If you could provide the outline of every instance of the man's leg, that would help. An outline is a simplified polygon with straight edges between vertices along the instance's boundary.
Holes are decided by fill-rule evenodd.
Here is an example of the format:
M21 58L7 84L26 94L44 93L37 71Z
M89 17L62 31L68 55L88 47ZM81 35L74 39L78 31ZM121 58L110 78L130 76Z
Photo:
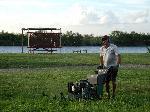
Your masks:
M113 99L115 96L116 86L116 82L114 81L112 81L112 95Z
M115 97L116 85L116 80L118 69L113 69L112 74L112 97L114 98Z
M105 74L101 75L98 75L97 80L98 85L97 89L97 93L100 99L102 98L103 92L103 87L105 80Z
M110 97L110 87L109 82L111 81L106 81L106 91L108 95L108 100Z
M110 98L110 85L109 85L111 78L111 71L113 70L109 69L107 73L105 81L106 85L106 90L108 97L109 100Z

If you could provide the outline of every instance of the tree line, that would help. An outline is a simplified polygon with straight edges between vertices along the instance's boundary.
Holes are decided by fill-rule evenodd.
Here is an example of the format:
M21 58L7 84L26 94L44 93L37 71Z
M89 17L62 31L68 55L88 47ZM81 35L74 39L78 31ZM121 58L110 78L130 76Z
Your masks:
M115 44L119 46L150 46L150 33L144 34L146 33L137 33L133 31L129 33L120 31L113 31L109 34L107 34L111 37L111 41ZM62 35L61 43L62 41L62 46L100 46L101 44L101 39L102 35L100 36L95 36L92 34L86 34L84 35L77 32L76 33L71 31L67 31L67 32L62 34L61 37ZM2 31L1 33L0 31L0 46L21 46L22 44L22 36L23 35L19 34L10 33ZM27 46L28 40L26 33L24 36L23 42L24 46Z

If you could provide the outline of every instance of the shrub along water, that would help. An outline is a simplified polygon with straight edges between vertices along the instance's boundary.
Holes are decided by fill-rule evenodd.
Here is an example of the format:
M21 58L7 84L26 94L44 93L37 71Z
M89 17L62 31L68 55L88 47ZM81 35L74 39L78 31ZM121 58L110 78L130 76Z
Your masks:
M148 33L137 33L133 31L130 33L119 31L113 31L109 34L111 38L111 39L116 45L121 46L149 46L150 44L150 34ZM61 41L62 46L99 46L101 43L101 37L103 36L94 36L93 34L89 34L83 35L77 32L75 33L71 31L67 31L67 32L62 34L62 38ZM22 45L21 42L22 36L23 35L19 34L10 33L2 31L1 33L0 31L0 45L5 46L17 46ZM26 47L28 43L28 40L27 35L24 35L24 37L23 42Z

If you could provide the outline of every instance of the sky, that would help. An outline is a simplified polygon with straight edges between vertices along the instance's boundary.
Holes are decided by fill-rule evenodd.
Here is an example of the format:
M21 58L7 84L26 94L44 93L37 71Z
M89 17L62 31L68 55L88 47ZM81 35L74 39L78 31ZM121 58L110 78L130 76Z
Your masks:
M102 35L109 34L113 31L118 31L129 32L134 31L140 33L150 33L150 0L0 0L0 31L4 30L6 33L6 31L12 33L21 33L21 28L52 28L50 27L57 28L61 28L63 34L67 31L71 31L76 32L83 34L87 34Z

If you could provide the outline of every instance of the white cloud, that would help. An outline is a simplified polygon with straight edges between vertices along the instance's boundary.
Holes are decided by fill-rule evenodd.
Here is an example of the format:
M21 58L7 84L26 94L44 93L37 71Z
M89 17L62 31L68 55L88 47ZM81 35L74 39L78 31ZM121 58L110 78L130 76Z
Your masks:
M89 12L85 13L82 15L83 17L80 21L80 22L82 25L87 24L98 24L100 18L97 14L93 12L91 12L87 13Z
M60 19L59 17L60 24L65 25L79 25L79 22L82 17L82 8L79 4L75 4L73 5L69 8L68 9L67 11L61 14L60 15Z
M0 0L0 15L1 13L0 22L0 30L17 31L17 29L19 30L23 27L49 27L56 26L64 28L69 30L73 29L80 32L85 32L89 33L89 32L97 34L96 32L107 32L115 29L128 30L126 29L136 30L137 28L133 25L131 24L136 24L138 27L141 26L141 30L146 29L147 32L149 28L146 24L150 23L150 17L149 10L150 2L147 0L124 0L126 1L118 0L112 0L108 1L102 0L101 1L97 0L94 1L88 0L81 1L77 0L62 0L59 2L56 0L4 0ZM146 28L148 29L144 28L144 24ZM140 30L139 28L138 31Z
M149 12L148 10L143 10L145 11L138 11L134 12L136 11L132 12L131 12L127 14L126 15L124 19L124 23L145 23L149 22L149 17L150 19Z
M128 5L126 4L131 5L144 5L150 2L148 1L150 0L112 0L113 3L124 4L125 4Z
M105 11L107 12L103 12L103 16L101 16L100 20L100 24L115 24L119 23L119 21L116 15L114 15L116 14L111 11Z

